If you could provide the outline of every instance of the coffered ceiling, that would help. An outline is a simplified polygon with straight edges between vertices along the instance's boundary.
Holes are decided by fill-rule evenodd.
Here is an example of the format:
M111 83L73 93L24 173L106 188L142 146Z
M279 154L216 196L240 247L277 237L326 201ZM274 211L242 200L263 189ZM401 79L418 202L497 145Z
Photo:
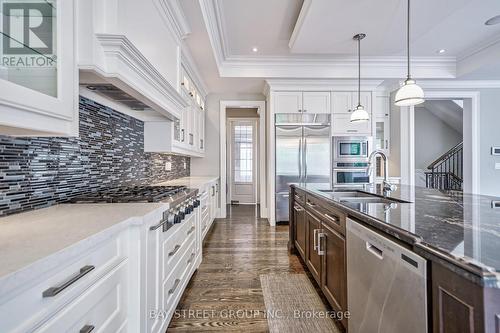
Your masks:
M219 80L217 91L221 89L225 78L252 78L252 81L234 81L228 85L234 89L235 83L247 84L253 89L260 85L263 78L335 78L348 79L357 77L356 43L352 39L353 34L365 32L368 36L363 42L363 77L377 79L395 79L404 77L406 68L405 53L405 43L406 1L402 0L250 0L183 0L181 4L192 29L187 42L199 67L211 67L212 75L217 74L217 78L207 79L207 83ZM412 2L412 51L413 73L416 78L443 79L461 78L486 79L500 79L500 25L487 26L483 23L491 17L500 14L500 0L419 0ZM437 53L443 49L444 53Z

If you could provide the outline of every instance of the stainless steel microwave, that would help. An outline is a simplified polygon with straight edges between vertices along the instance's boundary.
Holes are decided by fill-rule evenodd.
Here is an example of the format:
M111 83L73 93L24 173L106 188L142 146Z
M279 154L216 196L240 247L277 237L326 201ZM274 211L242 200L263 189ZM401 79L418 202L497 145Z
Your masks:
M334 137L333 140L334 160L337 161L347 160L364 161L369 157L371 146L371 137Z

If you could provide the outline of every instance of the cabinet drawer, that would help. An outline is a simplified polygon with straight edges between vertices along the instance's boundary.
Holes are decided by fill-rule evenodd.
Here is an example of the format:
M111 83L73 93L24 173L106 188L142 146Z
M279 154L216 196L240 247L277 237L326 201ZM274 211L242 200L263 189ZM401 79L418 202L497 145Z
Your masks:
M114 266L127 257L127 230L118 236L105 241L96 247L81 255L72 262L61 262L61 266L56 270L50 271L43 275L34 277L34 281L23 290L13 290L8 299L0 300L0 320L3 332L18 331L29 331L35 326L64 307L97 280L105 274Z
M163 300L162 304L163 308L162 310L166 311L170 314L172 314L181 295L194 269L194 265L196 257L195 246L194 241L192 241L183 253L178 263L171 271L170 275L164 280L162 288L163 290L162 294Z
M306 193L303 191L299 189L295 188L294 200L303 205L305 204Z
M333 135L371 135L372 127L371 129L372 124L371 121L365 122L358 122L350 123L350 114L334 114L332 119L333 123Z
M180 228L165 242L163 243L162 248L163 259L162 264L163 267L162 276L166 277L175 265L179 262L180 258L184 252L186 252L188 247L195 238L196 232L195 218L195 214L190 214L188 219L184 221L180 224Z
M307 194L306 199L306 210L314 214L324 223L343 235L345 235L345 231L346 217L342 212L332 207L331 208L331 204L314 196Z
M80 296L35 331L42 333L63 332L87 332L84 330L94 327L93 332L117 332L124 328L127 322L127 305L128 279L127 270L128 264L126 260L95 283Z

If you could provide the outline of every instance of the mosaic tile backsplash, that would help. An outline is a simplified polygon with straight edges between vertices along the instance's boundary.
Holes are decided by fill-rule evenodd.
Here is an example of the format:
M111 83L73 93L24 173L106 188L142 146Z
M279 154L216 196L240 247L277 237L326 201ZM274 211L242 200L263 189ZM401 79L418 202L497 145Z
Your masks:
M190 158L165 154L147 153L143 151L144 142L143 138L144 130L143 122L108 108L88 99L80 97L79 111L80 115L80 138L40 138L0 136L0 216L49 206L67 201L74 196L104 188L120 185L142 185L189 176ZM165 162L172 162L172 171L165 171Z

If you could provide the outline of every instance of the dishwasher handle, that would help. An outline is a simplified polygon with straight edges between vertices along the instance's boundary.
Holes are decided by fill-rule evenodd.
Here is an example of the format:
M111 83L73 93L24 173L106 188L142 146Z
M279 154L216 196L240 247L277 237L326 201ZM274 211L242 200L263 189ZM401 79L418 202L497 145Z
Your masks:
M371 252L374 256L381 260L383 259L383 250L374 245L369 242L366 241L366 247L367 251Z

